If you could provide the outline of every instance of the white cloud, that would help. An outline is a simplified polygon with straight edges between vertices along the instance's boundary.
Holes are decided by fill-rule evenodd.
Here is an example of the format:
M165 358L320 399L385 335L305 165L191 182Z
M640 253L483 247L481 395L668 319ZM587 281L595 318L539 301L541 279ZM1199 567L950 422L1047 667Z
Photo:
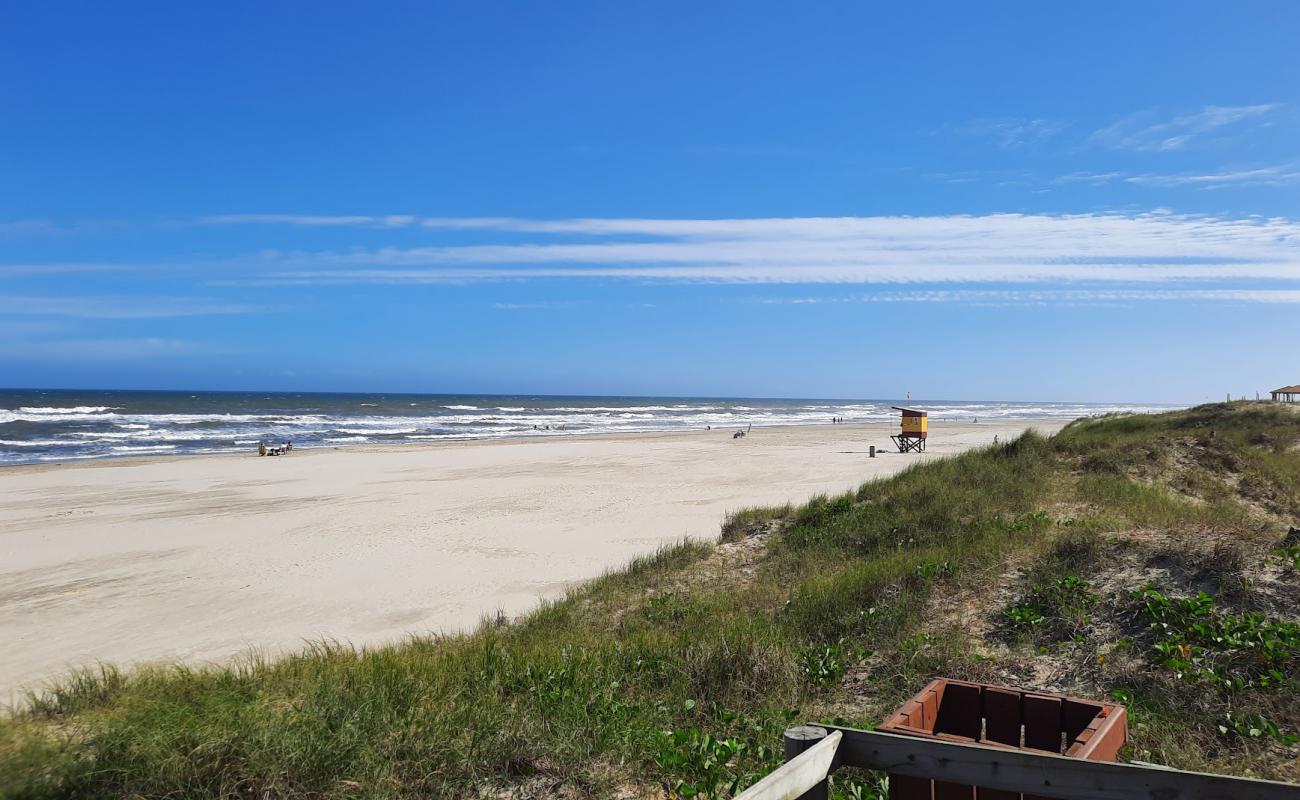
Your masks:
M53 262L49 263L28 263L0 264L0 278L36 277L78 273L110 273L160 269L164 265L154 264L149 265L99 262Z
M571 309L581 304L574 302L546 302L524 303L515 303L499 302L493 304L493 308L499 310L556 310Z
M455 242L423 247L386 246L346 250L263 251L246 256L185 262L183 274L221 285L291 285L377 283L464 283L498 281L602 279L665 282L808 284L1035 283L1067 281L1153 283L1184 281L1261 281L1300 280L1300 223L1287 219L1236 219L1154 212L1143 214L1087 214L1065 215L998 214L973 216L708 219L584 218L541 220L503 217L418 218L414 221L431 239ZM253 312L255 307L171 298L155 302L140 300L116 315L157 316ZM97 300L72 304L44 306L47 313L109 315ZM111 265L172 278L179 274L175 264ZM104 265L56 264L50 270L98 269ZM490 234L494 244L472 243L480 232ZM19 268L39 271L43 265L28 265Z
M1057 184L1086 184L1099 187L1120 183L1159 188L1183 186L1206 189L1216 189L1234 186L1255 186L1274 187L1300 184L1300 165L1290 163L1273 165L1226 168L1208 172L1161 173L1099 172L1074 172L1057 177L1053 182Z
M334 227L339 226L352 227L397 228L409 227L416 223L416 217L408 215L388 215L378 216L356 215L312 215L290 214L228 214L226 215L213 215L200 218L200 223L215 225L255 224L286 225L309 227Z
M9 221L0 221L0 236L13 236L17 237L47 235L59 230L58 226L50 220L30 219Z
M20 321L0 318L0 340L8 340L47 335L62 332L67 329L65 325L45 320L24 320Z
M1205 173L1160 174L1141 174L1124 177L1124 181L1135 184L1165 187L1172 186L1194 186L1204 188L1222 188L1227 186L1249 184L1253 185L1278 186L1294 184L1300 182L1300 169L1293 165L1276 165L1264 167L1236 169Z
M992 139L1001 148L1010 150L1039 144L1055 137L1068 127L1063 121L1040 118L1017 118L1001 119L980 118L971 121L957 128L957 132L972 137Z
M1103 186L1128 177L1128 173L1118 172L1084 172L1080 171L1059 176L1053 182L1059 184L1084 183L1094 186Z
M212 302L188 298L162 297L68 296L37 296L1 295L0 300L0 313L14 315L71 317L93 319L143 319L256 313L264 309L254 305Z
M1225 219L1154 213L1134 216L1103 214L1055 216L1007 214L980 216L735 219L725 220L604 219L472 221L515 236L516 242L505 244L279 253L261 263L262 273L245 279L276 283L424 283L587 278L736 283L890 283L1096 281L1160 282L1194 280L1300 280L1300 224L1282 219ZM551 234L564 234L567 240L555 242Z
M1115 149L1150 152L1182 149L1194 140L1248 121L1259 121L1282 108L1282 103L1261 104L1237 106L1207 106L1199 111L1166 119L1160 119L1155 111L1146 111L1126 116L1109 125L1094 132L1088 139L1090 143Z
M857 303L953 303L977 305L1089 305L1146 302L1216 302L1282 304L1300 304L1300 289L1185 289L1151 290L1124 288L1120 289L1042 290L931 290L881 293L842 297L767 298L757 301L763 304L786 305L806 305Z

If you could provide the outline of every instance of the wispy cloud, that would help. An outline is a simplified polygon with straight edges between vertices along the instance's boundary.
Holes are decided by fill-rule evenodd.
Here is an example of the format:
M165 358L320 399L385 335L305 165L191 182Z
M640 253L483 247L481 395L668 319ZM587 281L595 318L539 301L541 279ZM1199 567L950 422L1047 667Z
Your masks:
M1300 224L1287 220L1239 220L1159 214L1129 216L1106 214L1056 216L1005 214L980 216L737 219L723 220L579 219L547 221L503 219L473 222L520 239L514 243L277 254L254 281L278 283L428 283L590 278L727 283L869 283L1218 280L1223 279L1300 280ZM540 234L578 235L581 240L554 241Z
M1104 186L1119 183L1153 187L1189 187L1205 189L1218 189L1236 186L1260 186L1275 187L1292 185L1300 183L1300 166L1293 164L1284 164L1231 168L1201 172L1166 173L1092 172L1075 172L1058 177L1054 182L1060 184L1080 183L1096 186Z
M1300 183L1300 169L1293 165L1277 165L1273 166L1200 173L1163 174L1143 174L1130 176L1124 180L1128 182L1142 185L1163 186L1195 186L1209 189L1240 185L1282 186Z
M0 221L0 236L6 237L13 236L37 236L51 234L60 229L53 221L37 219L23 219L25 220Z
M1116 171L1104 172L1097 172L1077 171L1059 176L1052 181L1057 184L1073 184L1080 183L1095 186L1104 186L1129 177L1129 173Z
M46 219L20 219L18 220L0 221L0 238L21 238L104 233L124 229L127 225L123 220L108 220L104 219L92 220L58 221Z
M259 305L220 303L190 298L162 297L77 296L37 296L1 295L0 300L0 314L31 316L54 316L93 319L147 319L256 313L263 310Z
M1041 290L988 290L968 289L889 292L840 297L762 298L759 303L777 305L810 305L860 303L945 303L1004 306L1009 305L1106 305L1145 302L1170 302L1300 304L1300 289L1179 289L1153 290L1124 288L1119 289Z
M555 301L551 302L543 302L521 303L502 302L494 303L492 307L498 310L560 310L571 309L581 305L581 303L572 301Z
M65 324L44 320L32 320L28 319L16 320L0 318L0 340L16 340L28 337L41 336L64 332L66 328Z
M1097 130L1088 139L1089 143L1115 149L1149 152L1182 149L1195 140L1250 122L1262 122L1284 106L1280 102L1252 105L1230 106L1207 106L1196 112L1163 118L1154 110L1140 112L1126 116L1107 126Z
M0 357L16 361L91 363L147 361L172 356L218 353L225 351L198 342L161 338L109 338L33 341L18 343L0 343Z
M315 215L293 214L227 214L206 216L199 219L200 224L219 225L287 225L305 227L339 227L400 228L413 226L416 222L416 217L409 215L384 215L380 216L358 215Z
M811 284L1030 283L1075 281L1148 283L1227 280L1252 281L1300 280L1300 223L1288 219L1230 218L1148 213L1053 215L1001 214L974 216L705 219L590 218L547 220L508 218L417 218L412 221L434 239L452 243L418 247L386 246L345 250L269 251L187 265L188 273L219 285L318 285L372 283L459 283L590 279L654 282ZM133 313L157 316L252 311L247 307L189 301L136 308ZM175 275L174 268L157 266L158 274ZM89 303L67 310L91 313ZM491 244L481 243L480 233L490 235Z
M161 269L161 264L147 264L96 262L59 262L39 263L31 262L26 263L0 264L0 278L15 278L36 277L83 273L111 273L130 272Z
M990 139L1003 149L1012 150L1043 143L1058 136L1068 127L1068 123L1060 120L1041 118L978 118L970 121L956 128L957 133L970 137Z

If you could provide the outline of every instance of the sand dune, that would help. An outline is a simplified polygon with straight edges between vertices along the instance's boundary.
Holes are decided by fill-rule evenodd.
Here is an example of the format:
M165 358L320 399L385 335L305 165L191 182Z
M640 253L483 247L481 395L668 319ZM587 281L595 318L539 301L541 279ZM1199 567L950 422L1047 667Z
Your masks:
M0 642L0 696L94 661L221 660L253 647L271 653L323 636L364 644L385 643L411 633L462 629L499 610L514 615L578 582L681 537L714 537L724 512L752 505L804 500L814 493L849 489L868 477L1018 433L1032 423L1007 421L981 424L934 422L929 454L867 458L868 445L886 447L893 425L845 425L758 429L749 437L733 441L730 430L372 448L298 450L289 457L203 456L15 467L0 469ZM1033 421L1044 433L1061 427L1060 421Z

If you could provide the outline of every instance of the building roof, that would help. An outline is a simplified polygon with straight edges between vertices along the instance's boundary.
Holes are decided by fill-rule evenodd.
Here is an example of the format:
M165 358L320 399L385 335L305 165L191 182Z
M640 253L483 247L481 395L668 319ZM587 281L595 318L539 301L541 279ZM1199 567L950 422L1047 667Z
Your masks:
M902 411L905 415L924 416L928 416L928 412L923 410L893 406L892 409Z
M1292 394L1300 394L1300 384L1288 386L1272 390L1271 394L1279 393Z

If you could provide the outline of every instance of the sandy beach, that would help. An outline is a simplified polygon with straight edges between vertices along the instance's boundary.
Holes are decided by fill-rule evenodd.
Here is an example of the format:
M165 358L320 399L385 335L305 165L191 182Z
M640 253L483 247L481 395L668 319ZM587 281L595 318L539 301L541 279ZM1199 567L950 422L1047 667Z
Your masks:
M733 441L731 430L449 443L420 446L299 449L288 457L204 456L117 460L0 468L0 652L0 701L81 664L154 661L217 662L253 648L268 653L297 648L307 640L329 638L365 645L390 642L412 633L461 630L498 611L515 615L579 582L682 537L713 538L726 511L848 489L866 479L1034 428L1047 433L1064 425L1058 420L934 423L927 454L866 456L870 444L887 449L894 425L832 425L755 429L751 436Z

